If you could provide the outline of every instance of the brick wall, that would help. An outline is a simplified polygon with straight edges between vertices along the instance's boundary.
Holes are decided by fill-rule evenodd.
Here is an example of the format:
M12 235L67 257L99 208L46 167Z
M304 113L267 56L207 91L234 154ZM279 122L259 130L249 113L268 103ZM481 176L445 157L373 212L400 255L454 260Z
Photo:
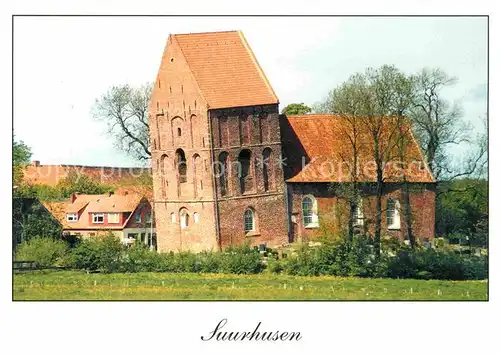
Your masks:
M155 208L154 213L157 227L158 247L159 251L196 250L217 248L215 233L215 221L213 201L213 189L210 170L211 162L209 128L207 105L202 96L176 43L169 41L164 52L149 107L150 121L150 135L152 150L152 162ZM186 158L186 175L185 182L181 183L178 169L176 165L176 152L181 148ZM181 210L189 215L190 222L186 227L181 229L179 221ZM194 223L194 213L198 213L198 223ZM176 221L172 222L171 213L176 214Z
M325 231L336 234L347 228L349 215L347 202L336 196L334 191L330 190L330 183L289 183L288 187L289 193L289 206L293 221L291 227L291 240L296 241L306 241L316 238ZM434 184L412 184L410 192L410 202L412 206L413 230L415 237L422 238L434 238L435 196ZM397 199L403 208L403 202L399 186L388 184L382 199L383 214L382 219L382 235L397 237L403 240L406 230L403 209L400 213L401 229L392 231L387 228L386 207L388 198ZM310 195L316 198L319 218L319 227L305 228L303 224L302 203L303 197ZM363 215L365 219L364 223L368 232L373 235L374 229L374 220L376 209L376 197L373 194L363 197Z
M218 110L209 111L212 122L212 132L214 139L214 157L217 162L221 153L227 153L227 168L224 176L227 180L227 188L226 193L222 193L221 184L221 176L216 175L218 213L220 229L220 241L223 248L230 245L240 245L246 242L252 245L264 243L270 246L277 246L288 243L288 234L285 187L282 167L280 163L281 145L278 111L278 105L266 105L249 107ZM242 151L250 152L250 161L248 171L248 176L244 180L242 191L239 175L239 161ZM244 228L244 213L249 208L253 209L255 220L255 231L246 234Z

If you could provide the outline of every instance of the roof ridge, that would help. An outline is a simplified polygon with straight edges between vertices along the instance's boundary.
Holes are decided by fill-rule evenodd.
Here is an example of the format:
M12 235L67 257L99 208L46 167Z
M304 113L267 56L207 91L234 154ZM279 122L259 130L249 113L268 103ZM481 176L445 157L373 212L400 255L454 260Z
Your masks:
M238 32L238 30L228 30L224 31L211 31L201 32L197 32L181 33L171 34L172 36L176 36L181 35L179 36L190 35L206 34L221 33L225 33Z
M236 31L239 35L245 48L246 49L257 68L259 73L264 81L266 85L266 86L273 96L278 104L279 104L279 100L276 94L267 77L259 63L254 53L246 39L246 38L241 30Z

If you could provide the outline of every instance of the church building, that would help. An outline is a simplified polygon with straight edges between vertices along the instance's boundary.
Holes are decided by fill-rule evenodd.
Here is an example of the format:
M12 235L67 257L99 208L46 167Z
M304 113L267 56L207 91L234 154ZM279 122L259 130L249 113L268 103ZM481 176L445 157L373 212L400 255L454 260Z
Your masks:
M340 149L345 145L338 126L342 117L331 115L284 116L279 114L279 100L241 31L182 34L169 35L152 94L149 110L154 196L153 211L156 223L158 251L186 251L219 250L231 245L251 244L277 247L312 239L326 230L340 230L346 221L342 214L343 207L334 184L346 183L337 171L324 172L319 163L338 159ZM410 197L413 215L412 222L415 235L422 239L433 238L435 183L414 138L409 147L418 163L413 167L411 177L412 191ZM384 191L383 235L404 238L405 226L401 210L401 193L398 184L388 184ZM370 230L373 218L374 200L368 192L357 214L357 224Z

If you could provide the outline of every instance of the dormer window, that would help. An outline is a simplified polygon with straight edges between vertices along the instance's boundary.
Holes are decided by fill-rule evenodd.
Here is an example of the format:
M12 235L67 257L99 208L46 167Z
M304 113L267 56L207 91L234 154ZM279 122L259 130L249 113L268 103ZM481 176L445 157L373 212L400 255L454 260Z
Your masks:
M136 215L135 213L135 221L136 223L140 223L141 221L141 216L138 212Z
M146 223L150 224L151 222L151 214L146 214Z
M66 213L67 219L67 221L70 222L74 222L78 221L78 214L76 213L68 213L67 215Z
M108 213L108 223L116 224L120 223L120 214L118 213Z
M104 223L104 214L102 213L96 213L92 214L92 223L96 224L99 223Z

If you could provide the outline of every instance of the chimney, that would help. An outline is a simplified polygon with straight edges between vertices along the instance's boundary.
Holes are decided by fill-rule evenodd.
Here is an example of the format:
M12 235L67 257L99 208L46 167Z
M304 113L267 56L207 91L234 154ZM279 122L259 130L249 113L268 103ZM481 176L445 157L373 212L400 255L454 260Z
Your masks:
M70 202L73 203L75 202L73 201L75 201L77 197L76 193L72 193L70 197Z
M38 160L34 160L32 163L33 166L38 167L40 166L40 161Z

